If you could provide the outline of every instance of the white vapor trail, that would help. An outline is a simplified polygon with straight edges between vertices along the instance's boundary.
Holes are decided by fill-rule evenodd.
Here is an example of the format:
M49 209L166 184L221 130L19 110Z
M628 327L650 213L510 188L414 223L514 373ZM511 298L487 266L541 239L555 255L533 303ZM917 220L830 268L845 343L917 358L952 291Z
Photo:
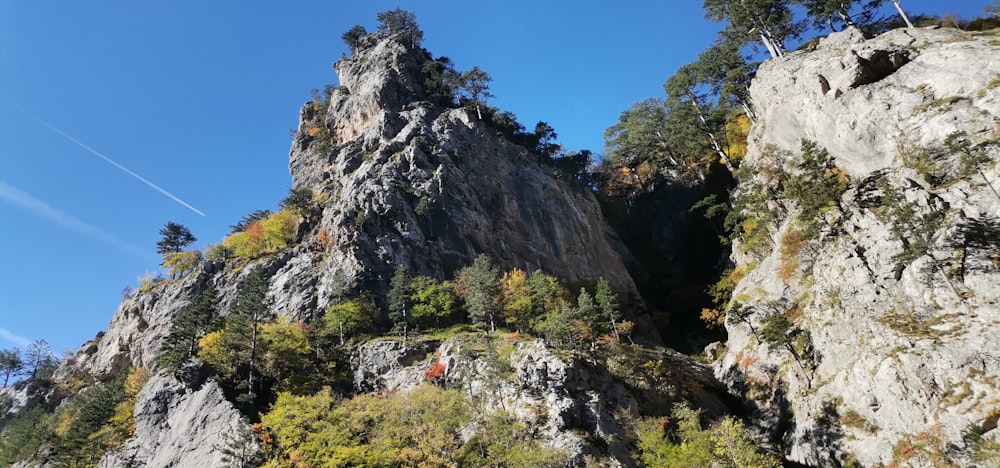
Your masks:
M23 348L27 348L31 342L31 340L20 336L3 328L0 328L0 339L3 339L13 343L18 346Z
M202 216L207 216L202 212L191 205L152 182L127 168L68 134L59 129L35 115L18 106L10 104L16 109L23 114L77 145L102 159L112 165L176 202Z
M6 202L27 210L36 216L47 220L70 230L96 239L116 247L143 259L148 260L149 254L145 251L101 229L79 220L50 206L44 202L21 190L0 180L0 199Z

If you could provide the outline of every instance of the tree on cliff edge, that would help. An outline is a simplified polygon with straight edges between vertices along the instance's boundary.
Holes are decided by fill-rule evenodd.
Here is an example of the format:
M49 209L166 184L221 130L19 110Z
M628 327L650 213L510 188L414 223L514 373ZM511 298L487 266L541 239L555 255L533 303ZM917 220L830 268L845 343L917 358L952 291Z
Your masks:
M415 13L397 7L394 9L377 13L377 19L379 23L378 30L380 32L391 34L397 34L410 41L411 45L415 47L419 46L423 38L423 33L417 24Z

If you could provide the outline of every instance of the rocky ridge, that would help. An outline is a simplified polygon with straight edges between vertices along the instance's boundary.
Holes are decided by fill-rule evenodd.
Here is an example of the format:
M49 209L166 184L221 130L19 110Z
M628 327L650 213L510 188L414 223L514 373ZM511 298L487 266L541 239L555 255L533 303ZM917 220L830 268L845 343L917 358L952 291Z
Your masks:
M311 189L319 209L302 223L293 247L240 266L222 260L206 261L179 279L163 282L125 298L105 332L85 344L57 370L54 381L91 384L109 380L130 366L156 370L159 349L183 306L211 286L217 291L218 309L224 316L234 300L238 285L255 266L263 266L269 278L267 298L273 313L310 322L338 294L367 290L383 293L396 266L408 266L414 273L447 279L481 253L490 255L504 268L541 269L567 282L604 276L622 294L633 294L636 288L621 258L626 251L606 228L596 201L590 192L560 179L526 149L508 142L467 110L441 107L425 99L419 65L429 58L427 52L381 34L371 34L353 56L335 64L341 81L323 103L306 103L300 114L300 128L289 154L294 187ZM476 371L460 375L458 369L483 369L486 364L470 356L457 357L458 343L442 343L438 354L449 360L449 380L463 381L471 394L493 406L511 405L549 443L577 456L604 454L611 464L631 464L614 412L635 411L626 392L604 372L578 359L557 358L539 342L524 344L516 354L516 381L506 383L503 399L486 390ZM120 449L106 455L100 466L219 466L228 435L247 423L203 365L193 359L177 375L155 374L137 396L135 408L136 433ZM427 380L423 373L430 357L383 369L379 364L395 354L421 352L392 342L376 342L358 350L352 363L358 376L373 368L380 378L358 377L355 391L404 390ZM707 369L677 355L703 383L698 388L717 386ZM53 389L44 398L51 406L65 396Z
M726 327L729 338L723 347L714 346L716 375L757 409L751 419L768 430L775 446L783 447L788 460L813 466L837 466L852 460L864 466L907 463L917 466L946 463L971 464L973 453L962 435L971 427L997 438L996 420L1000 410L1000 263L999 196L994 189L1000 184L997 141L1000 135L1000 62L983 58L1000 56L995 36L943 29L899 29L868 40L852 29L821 39L813 50L797 52L762 65L750 90L759 121L752 130L744 166L753 168L749 178L741 180L741 192L754 185L780 194L788 176L801 171L803 139L827 150L848 186L833 208L825 208L819 236L797 247L788 234L796 231L797 202L780 196L767 203L776 218L767 229L773 244L762 254L737 243L733 259L742 278L734 292ZM783 336L795 339L788 349L761 339L771 317L785 315L793 326ZM959 173L968 155L948 136L958 133L987 160L975 170ZM905 261L901 255L926 240L925 249ZM909 208L910 224L892 225L903 219L901 204Z

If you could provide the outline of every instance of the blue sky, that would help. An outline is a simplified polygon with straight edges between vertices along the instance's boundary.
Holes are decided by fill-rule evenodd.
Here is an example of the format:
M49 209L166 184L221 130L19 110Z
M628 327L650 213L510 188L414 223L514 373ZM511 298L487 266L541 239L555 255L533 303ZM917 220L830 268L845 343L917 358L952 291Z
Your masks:
M347 51L339 36L355 23L375 30L375 13L399 6L416 12L429 51L450 57L460 71L478 65L493 75L493 104L516 113L527 127L542 119L552 125L568 149L602 150L602 134L632 102L662 94L662 83L676 68L693 60L713 39L717 26L704 20L699 2L622 1L605 3L518 1L496 2L420 1L310 2L142 2L115 0L96 2L1 1L0 8L0 347L23 346L26 340L47 339L56 351L75 348L105 328L121 299L120 291L147 271L158 272L157 232L169 219L189 226L202 246L222 240L233 222L254 209L273 208L292 183L287 168L288 133L311 89L337 83L331 64ZM908 10L975 16L987 1L903 1Z

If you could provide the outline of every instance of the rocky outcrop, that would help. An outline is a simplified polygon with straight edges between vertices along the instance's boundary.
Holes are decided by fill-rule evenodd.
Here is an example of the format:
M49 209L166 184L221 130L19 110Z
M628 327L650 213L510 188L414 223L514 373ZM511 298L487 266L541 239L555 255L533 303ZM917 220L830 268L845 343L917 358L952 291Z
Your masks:
M232 456L225 451L232 452L238 440L239 428L245 427L248 423L224 396L222 390L214 380L205 381L202 375L184 383L171 375L157 374L149 380L138 395L134 411L135 423L135 433L122 448L105 456L99 466L108 468L127 466L225 466Z
M539 269L567 281L604 277L623 294L635 293L635 286L621 259L622 248L606 228L598 206L591 192L559 178L526 149L511 143L466 110L445 108L426 100L421 65L430 58L426 52L381 34L371 34L353 57L336 63L341 85L332 91L323 106L311 102L302 108L299 132L290 150L290 168L295 188L311 188L318 208L306 215L292 247L249 262L206 261L181 278L151 284L125 298L105 332L85 344L56 371L55 381L81 385L110 380L131 366L156 370L160 346L184 305L211 286L217 291L219 315L227 314L242 279L256 267L264 268L269 278L267 301L273 313L308 322L322 312L336 295L365 290L383 294L395 268L407 265L414 273L447 279L485 252L504 268ZM135 409L136 431L123 448L107 455L100 466L220 466L227 437L244 423L216 382L199 374L186 376L156 374L139 394ZM571 374L544 384L549 394L561 393L553 408L550 430L557 431L575 424L589 424L603 436L619 437L620 429L608 425L602 404L624 405L625 396L612 401L596 394L614 385L605 378L599 382ZM362 346L354 362L359 391L401 387L425 379L415 363L426 358L430 350L419 352L387 342ZM582 454L595 449L580 436L551 433ZM627 454L622 442L615 442L613 453ZM597 382L605 387L590 390L586 385ZM536 343L533 356L545 351ZM391 363L386 358L404 353Z
M635 292L635 286L619 255L613 248L599 208L591 192L555 178L553 168L539 164L529 151L498 136L496 131L465 109L444 109L430 102L424 94L420 65L429 58L425 51L374 34L359 51L335 64L342 85L333 89L325 110L309 103L302 109L298 134L291 148L290 167L295 187L307 187L327 201L319 222L336 246L323 261L317 287L321 292L332 289L335 277L344 277L371 290L383 288L396 267L404 264L420 274L446 278L484 252L506 268L539 269L569 281L603 276L622 293Z
M756 408L755 417L791 461L817 466L834 466L854 460L865 466L903 462L916 466L971 463L972 452L962 435L973 426L996 438L998 433L986 424L1000 409L1000 263L1000 198L994 189L1000 182L997 147L984 144L1000 139L1000 61L984 59L1000 55L995 39L945 29L899 29L868 41L855 32L836 33L820 41L816 49L765 63L750 88L759 120L752 130L745 165L756 170L740 183L744 195L755 185L780 194L790 175L801 173L802 140L812 141L830 153L836 166L825 176L840 173L850 188L822 211L818 235L800 242L788 234L802 229L795 219L800 208L795 201L779 195L766 204L775 218L768 227L771 247L753 253L743 244L735 245L737 272L745 276L734 291L728 321L729 340L715 364L717 375ZM778 314L789 319L792 328L766 340L767 325ZM963 131L968 143L963 147L947 136ZM971 149L988 160L967 166Z
M493 343L467 336L436 342L404 342L397 340L377 340L361 346L352 360L356 391L407 392L430 380L452 388L461 389L487 409L507 411L529 425L536 439L570 454L572 460L581 465L587 457L602 461L600 466L634 466L629 448L632 441L627 432L643 403L635 399L636 392L610 373L607 367L564 353L558 354L539 340L522 340L511 345L506 339L498 339ZM677 373L669 382L679 388L689 388L684 397L715 414L726 407L714 392L719 388L709 369L678 353L663 350L660 363ZM428 373L436 366L442 366L440 376L429 378ZM503 353L493 346L512 346Z

